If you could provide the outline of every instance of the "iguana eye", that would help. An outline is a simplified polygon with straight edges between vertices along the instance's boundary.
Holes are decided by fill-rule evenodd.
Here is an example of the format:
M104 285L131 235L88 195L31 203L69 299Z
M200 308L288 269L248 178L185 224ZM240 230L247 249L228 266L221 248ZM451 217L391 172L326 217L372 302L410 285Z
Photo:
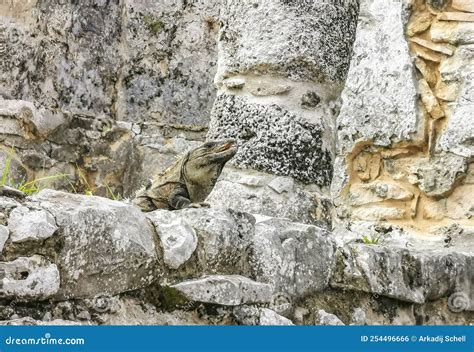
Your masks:
M207 142L202 146L204 147L208 149L209 149L215 146L215 143L213 142Z

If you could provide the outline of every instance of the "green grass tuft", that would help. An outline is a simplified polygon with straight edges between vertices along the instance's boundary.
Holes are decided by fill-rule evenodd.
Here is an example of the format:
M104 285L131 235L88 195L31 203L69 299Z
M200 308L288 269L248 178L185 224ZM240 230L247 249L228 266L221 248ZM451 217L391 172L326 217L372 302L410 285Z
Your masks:
M383 241L383 234L379 234L381 235L368 236L366 235L362 236L362 240L364 244L369 245L377 245L382 243Z

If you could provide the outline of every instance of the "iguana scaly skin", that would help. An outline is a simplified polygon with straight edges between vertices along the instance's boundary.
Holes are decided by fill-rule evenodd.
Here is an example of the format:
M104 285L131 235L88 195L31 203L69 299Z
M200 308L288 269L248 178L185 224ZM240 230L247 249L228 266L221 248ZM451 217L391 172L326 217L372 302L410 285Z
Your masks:
M233 140L208 142L189 152L179 159L166 170L156 176L146 187L138 192L133 200L133 204L137 206L143 211L147 212L157 209L166 209L173 210L191 207L195 207L206 206L202 203L211 192L226 162L234 156L237 150Z

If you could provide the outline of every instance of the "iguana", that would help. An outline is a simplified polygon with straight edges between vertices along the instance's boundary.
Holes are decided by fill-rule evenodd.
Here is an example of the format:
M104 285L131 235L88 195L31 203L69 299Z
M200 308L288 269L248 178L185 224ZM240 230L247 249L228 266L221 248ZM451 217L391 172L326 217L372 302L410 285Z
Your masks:
M173 210L191 207L207 206L207 204L202 203L212 190L226 162L234 156L237 150L234 140L223 141L207 142L193 150L191 150L173 164L166 170L153 178L145 188L138 191L132 202L143 211L148 212L157 209L166 209Z

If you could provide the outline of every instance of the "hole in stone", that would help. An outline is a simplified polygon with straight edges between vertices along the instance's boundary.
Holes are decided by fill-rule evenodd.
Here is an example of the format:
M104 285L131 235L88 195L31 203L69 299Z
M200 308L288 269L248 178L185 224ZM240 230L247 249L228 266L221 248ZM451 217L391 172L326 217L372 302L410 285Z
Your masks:
M19 273L19 280L24 280L28 278L29 274L29 272L27 271L23 271Z

